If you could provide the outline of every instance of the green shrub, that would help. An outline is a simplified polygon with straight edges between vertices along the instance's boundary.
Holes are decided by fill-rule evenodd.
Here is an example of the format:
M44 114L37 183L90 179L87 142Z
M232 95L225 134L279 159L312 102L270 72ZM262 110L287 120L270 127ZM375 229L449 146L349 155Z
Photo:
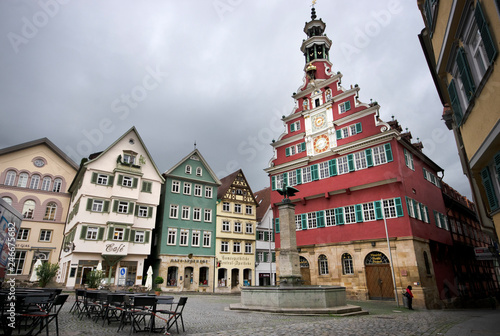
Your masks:
M103 279L104 275L103 271L95 270L88 272L86 279L86 282L89 288L98 288L101 284L101 280Z
M50 262L46 262L36 268L36 273L38 277L39 285L40 287L44 287L56 276L59 269L59 265L57 264L51 264Z

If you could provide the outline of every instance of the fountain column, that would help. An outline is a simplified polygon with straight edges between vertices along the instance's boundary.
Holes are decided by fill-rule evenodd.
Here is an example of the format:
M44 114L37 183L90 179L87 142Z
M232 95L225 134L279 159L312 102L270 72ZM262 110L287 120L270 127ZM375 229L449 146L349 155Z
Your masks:
M299 253L297 249L295 217L295 205L291 203L289 199L285 198L282 203L278 203L280 231L280 246L278 259L279 271L279 281L280 287L287 287L298 286L302 284L301 278Z

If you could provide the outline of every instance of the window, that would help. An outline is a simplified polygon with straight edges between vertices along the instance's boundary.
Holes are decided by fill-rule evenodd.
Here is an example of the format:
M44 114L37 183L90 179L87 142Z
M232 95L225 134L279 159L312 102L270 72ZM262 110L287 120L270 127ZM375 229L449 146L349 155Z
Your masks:
M325 210L325 220L326 226L332 226L336 225L336 222L334 209L329 209Z
M234 212L237 213L242 213L242 209L241 204L234 204Z
M353 265L353 261L351 255L347 253L344 253L341 258L342 258L342 266L343 274L346 275L354 274Z
M128 202L120 201L118 203L118 208L117 212L120 213L128 213L129 208L129 204Z
M147 206L139 206L138 209L138 217L148 217L149 213L149 207Z
M286 156L296 155L295 154L297 153L297 149L296 145L289 147L285 149L285 152Z
M176 237L177 229L173 228L169 228L168 230L167 245L175 245L176 243Z
M3 199L3 200L10 205L12 205L12 198L5 196L1 198Z
M243 232L242 231L242 226L241 222L235 222L234 225L234 232L239 233Z
M131 165L135 163L135 156L134 156L130 154L125 154L124 152L123 159L123 163L129 164Z
M145 192L150 193L152 192L152 182L146 181L142 181L142 185L141 192Z
M278 174L280 175L277 175L275 180L276 185L276 189L281 189L283 188L283 184L284 178L283 174Z
M203 237L203 247L210 247L211 245L211 232L204 232Z
M187 230L181 229L180 234L180 238L179 245L182 246L186 246L188 245L188 241L189 231Z
M54 180L53 189L52 191L55 192L59 192L61 191L62 181L60 178L58 178Z
M387 200L383 200L384 214L385 218L393 218L397 217L397 214L396 207L394 199L389 199Z
M191 246L199 246L200 240L199 242L200 236L200 231L193 231L192 233Z
M307 183L312 181L311 170L311 166L307 166L307 167L302 168L302 183Z
M202 186L197 184L195 184L194 189L194 196L201 197L202 195Z
M317 227L317 223L316 212L310 212L312 213L307 213L307 224L309 229L315 228Z
M293 171L288 172L288 183L290 186L294 186L297 185L297 173L294 169Z
M345 128L342 128L341 131L341 138L347 138L349 135L349 130L346 126Z
M318 164L319 170L319 178L322 179L327 178L330 176L329 171L329 165L328 161L326 161Z
M127 187L132 187L133 185L133 178L128 176L123 176L122 182L122 186Z
M223 221L222 224L222 231L226 232L230 232L230 222L228 221Z
M19 231L17 236L17 240L21 240L24 241L28 240L30 229L22 228Z
M345 113L345 112L350 110L351 108L350 101L346 101L346 102L339 104L339 113Z
M122 241L124 238L124 228L114 228L113 235L113 240L115 240Z
M319 275L327 275L328 273L328 261L326 256L324 255L320 255L318 259L319 265Z
M47 205L45 214L43 219L45 220L49 220L54 221L56 217L57 206L55 202L51 202Z
M169 217L172 218L178 218L178 205L172 205L171 203L170 208L170 213Z
M225 211L229 212L230 210L230 203L228 202L223 202L222 210Z
M252 253L252 243L245 243L245 253Z
M102 212L103 210L103 206L104 202L101 200L92 200L92 206L91 210L95 212Z
M7 186L14 186L15 180L17 175L15 171L8 171L6 175L5 182L3 183Z
M184 183L183 194L187 195L191 195L191 183L186 182Z
M300 121L297 121L290 124L290 131L292 132L300 130Z
M25 261L26 257L26 251L16 251L15 256L14 262L15 266L13 274L17 274L18 275L22 274Z
M300 215L295 215L295 218L296 230L301 230L302 228L301 215L299 214Z
M360 151L362 152L358 152L354 153L355 169L358 170L362 169L367 168L367 165L366 156L364 151Z
M202 176L202 169L201 167L197 167L196 170L196 176Z
M355 206L353 205L349 206L344 207L345 223L345 224L356 223Z
M85 238L87 240L97 240L98 234L98 228L96 227L88 227L87 230Z
M205 187L205 198L212 198L213 192L213 188L211 187Z
M405 163L407 167L413 170L415 170L414 167L413 155L408 151L405 148L404 151Z
M221 241L221 252L227 252L225 253L229 252L229 242L225 241Z
M193 208L193 221L201 221L201 208Z
M100 185L108 185L108 183L109 177L107 175L103 174L98 174L97 177L96 183Z
M38 189L40 180L40 176L38 175L33 175L31 178L30 184L29 188L32 189Z
M182 206L182 219L185 220L189 220L190 218L190 207L188 206Z
M172 181L172 193L180 193L180 182L178 181Z
M212 210L210 209L205 209L204 212L204 221L207 222L211 222L212 220Z
M190 165L186 165L185 168L185 173L187 174L191 174L192 170L192 167Z
M253 207L250 205L246 205L246 214L248 215L252 215L253 213Z
M241 253L241 243L239 242L233 242L233 253Z
M249 234L253 234L253 224L251 223L246 223L246 233Z
M23 212L23 218L28 219L33 219L34 212L35 208L35 201L31 200L26 200L23 206L22 214Z
M40 236L39 241L42 242L50 242L51 240L51 238L52 230L41 230L40 232Z
M42 184L42 185L41 189L45 191L49 191L50 190L50 186L52 181L50 177L44 177Z
M348 160L347 156L343 156L345 157L341 157L337 158L337 171L339 175L342 174L348 173L349 171Z
M26 173L21 173L19 176L17 187L19 187L26 188L28 179L28 174Z
M257 261L260 262L264 262L264 252L257 252Z
M374 164L374 165L378 165L383 164L387 162L386 154L384 146L373 147L372 149Z
M134 240L135 243L144 243L145 241L145 232L143 231L135 231L135 235Z
M370 203L366 203L362 204L363 213L364 221L371 221L376 219L374 207L374 205L371 201Z

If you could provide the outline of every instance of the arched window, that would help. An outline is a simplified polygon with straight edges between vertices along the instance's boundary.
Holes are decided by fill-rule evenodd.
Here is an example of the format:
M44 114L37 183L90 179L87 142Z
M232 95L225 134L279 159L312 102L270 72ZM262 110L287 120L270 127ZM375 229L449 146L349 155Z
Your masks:
M192 170L191 166L190 165L186 165L185 168L185 173L187 174L191 174Z
M45 191L50 191L51 179L50 177L44 177L42 184L42 188L41 189Z
M46 208L45 215L43 219L46 220L55 220L56 216L57 206L55 202L49 202Z
M33 175L31 178L30 185L30 189L38 189L40 180L40 176L38 175Z
M202 168L200 167L199 166L196 170L196 176L202 176Z
M23 206L22 214L23 212L23 218L28 219L32 219L33 217L34 212L35 208L35 201L31 200L26 200Z
M19 176L18 182L17 186L19 187L26 188L27 184L28 178L29 175L26 173L21 173Z
M54 180L53 189L52 191L55 192L60 192L62 184L62 179L58 178Z
M4 184L8 186L14 186L15 181L16 177L16 172L11 170L12 171L8 171L6 175L5 182Z
M210 277L209 276L209 268L207 267L200 267L199 278L199 282L200 286L208 286L209 284L208 282Z
M6 196L1 198L3 199L3 200L10 205L12 205L12 198Z
M425 251L424 250L423 254L426 271L426 274L429 275L431 275L431 271L429 262L427 252Z
M354 274L353 267L353 263L352 256L348 253L344 253L341 258L342 260L342 266L343 274L346 275L350 274Z
M326 256L324 255L320 255L318 259L319 267L319 275L327 275L328 273L328 261Z

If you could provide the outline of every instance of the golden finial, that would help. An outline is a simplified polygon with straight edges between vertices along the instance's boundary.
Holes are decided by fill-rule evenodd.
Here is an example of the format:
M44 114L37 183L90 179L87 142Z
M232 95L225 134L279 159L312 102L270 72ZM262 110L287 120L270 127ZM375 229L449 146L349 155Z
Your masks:
M314 8L315 3L316 5L316 0L312 0L312 5Z

